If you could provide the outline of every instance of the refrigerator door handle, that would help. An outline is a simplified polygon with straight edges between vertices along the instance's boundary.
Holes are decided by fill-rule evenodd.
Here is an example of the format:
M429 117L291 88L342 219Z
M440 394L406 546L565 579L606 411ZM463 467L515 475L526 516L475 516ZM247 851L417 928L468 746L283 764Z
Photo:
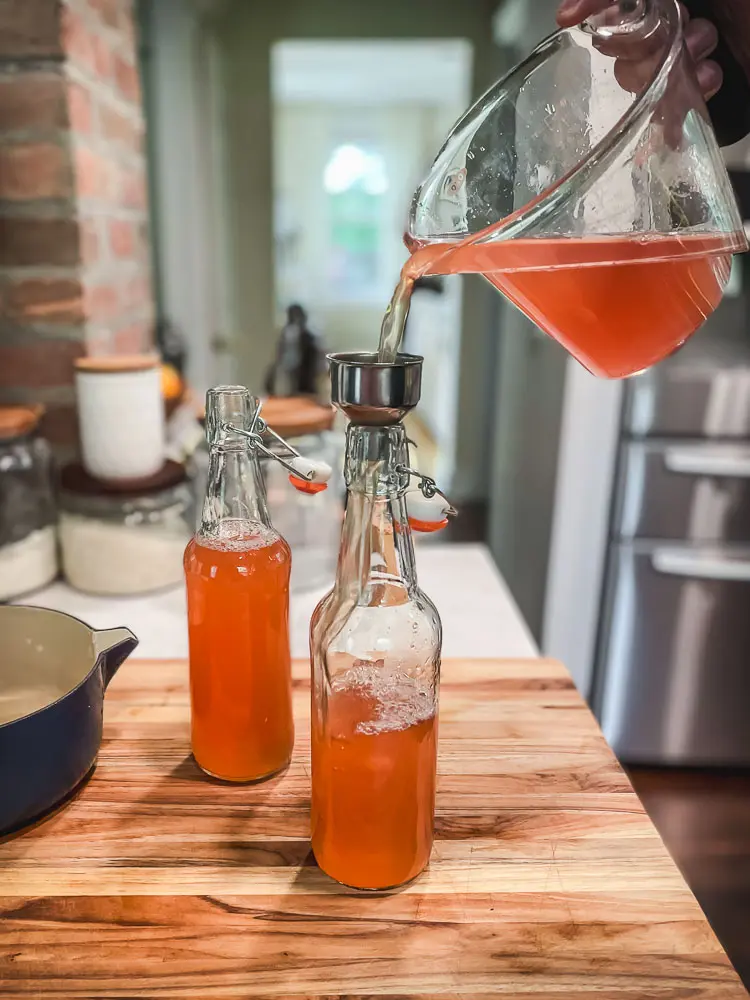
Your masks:
M671 472L699 476L735 477L744 478L750 477L750 450L745 449L733 451L726 451L680 447L666 449L664 456L665 467Z
M652 567L657 573L703 580L750 582L750 558L743 560L727 559L711 554L700 554L678 549L664 547L655 550L651 557Z

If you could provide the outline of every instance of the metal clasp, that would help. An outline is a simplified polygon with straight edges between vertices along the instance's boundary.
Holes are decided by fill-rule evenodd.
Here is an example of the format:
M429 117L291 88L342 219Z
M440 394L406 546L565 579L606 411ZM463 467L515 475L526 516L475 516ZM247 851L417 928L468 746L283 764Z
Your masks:
M315 461L304 456L271 428L261 417L262 402L260 400L248 430L227 423L221 427L226 431L230 431L247 439L262 455L279 463L288 471L291 484L301 492L316 493L325 490L333 470L327 463ZM262 434L268 434L291 455L295 458L289 461L266 447L262 439Z
M418 487L422 494L427 499L431 499L437 495L443 498L447 502L448 506L445 512L447 516L453 517L457 516L458 512L452 505L447 497L438 487L434 479L404 465L397 465L397 473L415 478L419 481Z

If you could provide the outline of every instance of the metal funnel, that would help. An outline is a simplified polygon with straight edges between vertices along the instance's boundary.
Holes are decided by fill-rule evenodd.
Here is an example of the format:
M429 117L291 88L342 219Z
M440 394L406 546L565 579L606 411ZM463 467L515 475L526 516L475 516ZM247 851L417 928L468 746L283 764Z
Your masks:
M400 422L406 414L418 404L420 398L423 357L414 355L398 354L394 363L380 363L376 353L347 353L329 354L332 402L355 424L368 425L392 425Z

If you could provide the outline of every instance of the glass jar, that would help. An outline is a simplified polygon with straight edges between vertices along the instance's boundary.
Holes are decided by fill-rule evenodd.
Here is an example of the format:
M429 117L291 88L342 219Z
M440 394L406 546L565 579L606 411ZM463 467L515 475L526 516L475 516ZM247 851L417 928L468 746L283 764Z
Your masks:
M412 879L426 867L432 847L437 745L437 709L442 630L437 610L418 586L406 498L410 478L408 448L403 426L351 426L347 434L346 464L347 502L334 587L314 611L310 631L312 667L312 845L318 865L337 881L361 889L389 889Z
M184 467L174 462L167 462L159 473L137 484L129 484L127 492L121 492L111 483L104 484L88 475L80 464L68 465L62 470L59 499L61 507L59 529L64 576L72 586L87 593L106 595L131 595L152 592L183 583L182 560L185 547L192 534L195 516L193 498Z
M307 458L327 464L334 470L327 489L313 496L289 489L288 476L283 467L276 462L265 459L262 464L270 511L278 528L287 540L293 554L291 587L294 592L311 590L328 583L334 574L343 515L344 484L342 471L343 435L334 430L335 410L303 397L278 398L272 397L264 402L263 417L268 426ZM278 454L285 454L272 437L267 436L266 447Z
M327 464L334 470L327 489L312 496L289 488L289 476L287 471L275 461L264 459L261 465L267 489L269 508L275 524L287 540L293 555L291 585L293 592L312 590L329 582L335 570L343 513L342 443L340 437L330 430L313 435L287 438L288 443L307 458ZM288 459L289 455L270 439L266 446Z
M52 481L50 449L46 441L34 433L43 411L41 407L0 408L0 601L10 600L45 586L57 575L58 568L55 524L56 518Z

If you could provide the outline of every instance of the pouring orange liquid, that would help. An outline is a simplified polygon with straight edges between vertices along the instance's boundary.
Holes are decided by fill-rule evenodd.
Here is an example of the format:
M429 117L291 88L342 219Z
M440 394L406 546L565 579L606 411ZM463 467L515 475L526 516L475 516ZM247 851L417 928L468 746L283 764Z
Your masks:
M391 679L380 687L375 670L360 675L357 666L335 682L328 700L326 719L312 719L312 844L318 866L339 882L361 889L386 889L405 883L417 875L426 867L432 847L437 745L437 726L432 698L413 681L402 691Z
M288 631L288 594L291 557L287 543L271 530L255 524L238 537L208 541L198 536L188 544L184 558L189 608L191 739L193 752L199 767L216 778L238 782L259 780L283 768L291 757L294 735L291 699L291 664Z
M538 238L478 242L478 235L458 243L414 244L411 258L406 262L391 311L394 328L404 321L414 279L429 274L481 273L544 331L563 345L588 370L601 377L620 378L634 374L658 362L682 345L717 307L729 276L732 254L743 242L736 234Z

